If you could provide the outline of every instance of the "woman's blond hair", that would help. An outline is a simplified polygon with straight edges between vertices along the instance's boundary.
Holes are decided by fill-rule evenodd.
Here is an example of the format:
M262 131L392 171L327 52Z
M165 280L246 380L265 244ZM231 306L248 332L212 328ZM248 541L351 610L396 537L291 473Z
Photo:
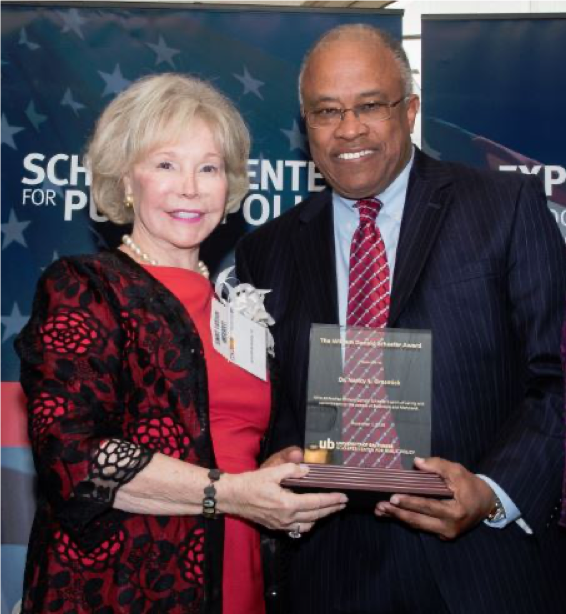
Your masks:
M105 109L97 122L94 133L87 147L85 162L91 173L91 195L99 211L116 223L127 223L133 221L133 211L124 204L125 195L123 179L135 163L157 147L175 140L196 119L204 120L211 130L219 148L223 152L228 184L226 212L236 210L249 187L247 163L249 155L250 141L249 131L233 103L211 85L193 76L169 73L141 78L118 95Z

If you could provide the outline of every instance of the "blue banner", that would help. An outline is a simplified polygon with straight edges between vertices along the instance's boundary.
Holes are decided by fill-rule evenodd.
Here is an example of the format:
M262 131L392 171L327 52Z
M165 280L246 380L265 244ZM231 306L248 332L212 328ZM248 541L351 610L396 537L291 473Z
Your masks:
M522 15L517 16L461 17L424 17L422 27L423 148L435 158L459 161L480 167L538 175L544 184L550 208L566 239L566 130L563 117L566 106L566 72L563 67L566 54L566 15Z
M61 255L92 252L117 245L123 230L105 221L95 210L89 198L89 177L82 163L82 152L98 115L108 102L131 82L144 75L172 71L189 73L211 81L237 104L252 132L252 151L249 166L251 189L238 212L232 214L203 249L203 258L214 272L230 263L235 242L244 233L272 219L324 185L310 159L297 101L297 79L302 55L323 32L342 23L366 22L382 27L399 39L401 35L401 11L265 10L232 7L196 8L191 7L141 8L126 4L113 8L23 3L2 5L2 446L2 614L11 613L20 598L25 551L33 510L33 470L27 445L22 392L17 382L19 366L12 345L15 336L28 319L36 282L44 267Z

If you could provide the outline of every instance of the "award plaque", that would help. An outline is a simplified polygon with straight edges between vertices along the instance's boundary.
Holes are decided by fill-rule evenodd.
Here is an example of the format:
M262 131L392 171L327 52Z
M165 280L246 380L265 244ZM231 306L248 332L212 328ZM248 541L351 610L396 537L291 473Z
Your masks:
M305 478L286 479L282 484L295 488L407 493L450 498L452 493L439 476L412 468L414 457L430 457L431 433L431 392L432 336L430 331L357 327L313 324L311 328L304 459L311 469Z

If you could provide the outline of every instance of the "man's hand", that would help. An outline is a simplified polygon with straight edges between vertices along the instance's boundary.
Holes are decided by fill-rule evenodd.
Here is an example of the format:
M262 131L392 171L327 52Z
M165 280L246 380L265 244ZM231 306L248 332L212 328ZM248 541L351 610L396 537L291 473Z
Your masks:
M294 463L298 464L303 462L303 450L296 446L290 446L272 455L265 461L261 465L262 468L277 466L286 463Z
M495 501L495 494L489 485L461 465L436 457L425 459L415 459L415 465L418 469L433 472L444 478L448 487L453 493L453 499L440 500L403 494L395 494L387 501L379 502L374 511L378 517L388 516L404 522L413 528L433 533L443 540L453 539L475 526L487 517Z

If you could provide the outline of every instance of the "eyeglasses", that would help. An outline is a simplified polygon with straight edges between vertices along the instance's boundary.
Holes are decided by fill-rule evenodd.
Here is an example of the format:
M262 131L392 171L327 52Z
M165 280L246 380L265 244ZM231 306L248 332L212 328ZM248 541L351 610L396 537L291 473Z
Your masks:
M412 96L405 96L394 102L390 103L370 101L356 105L350 108L330 107L325 107L307 112L305 117L308 124L311 128L318 128L335 127L343 121L347 112L351 111L360 122L366 124L390 120L392 109Z

